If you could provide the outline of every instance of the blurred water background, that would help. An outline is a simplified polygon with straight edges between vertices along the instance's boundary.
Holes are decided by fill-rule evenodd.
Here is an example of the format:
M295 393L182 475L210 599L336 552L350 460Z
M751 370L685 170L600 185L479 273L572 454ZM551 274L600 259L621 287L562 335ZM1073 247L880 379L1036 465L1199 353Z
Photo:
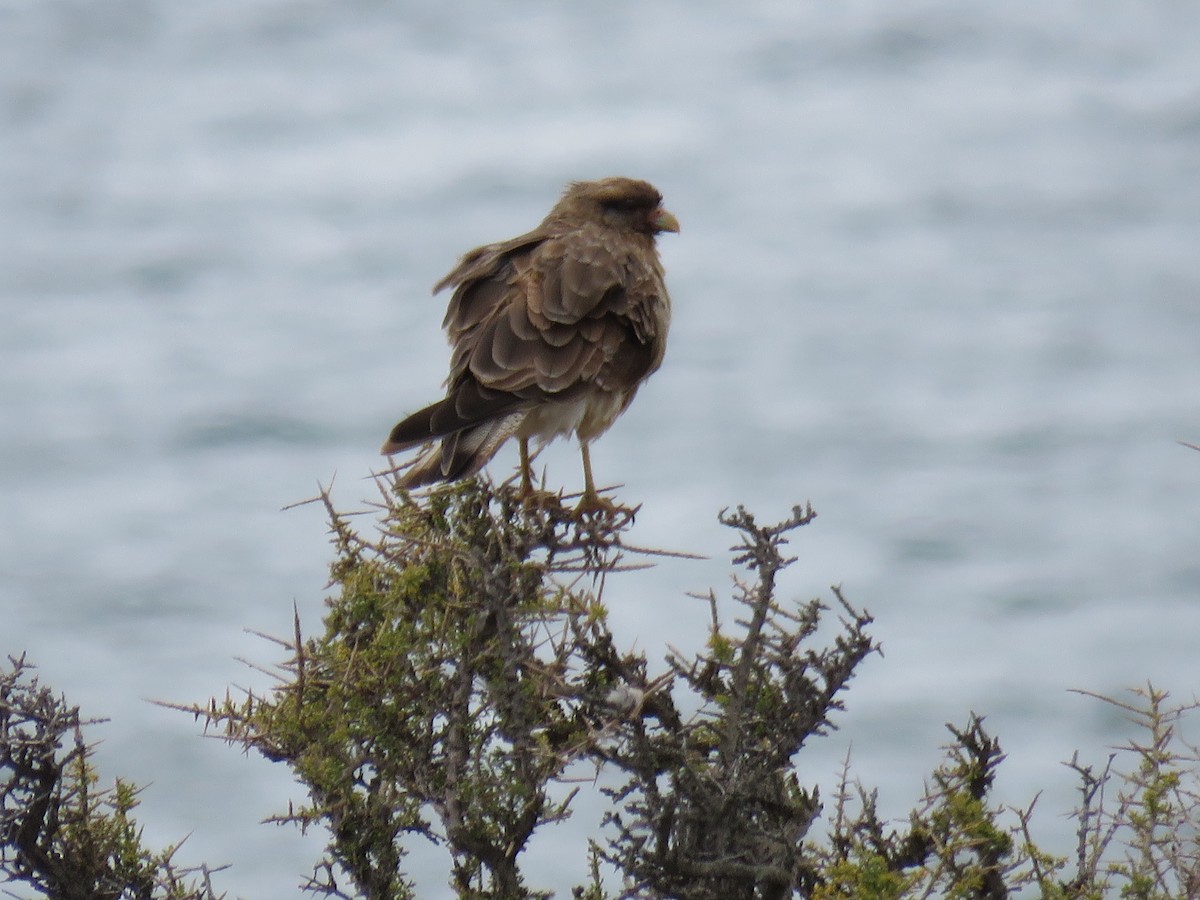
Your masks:
M568 180L624 173L654 181L684 228L660 241L676 308L667 362L593 454L598 478L642 506L633 540L710 555L710 562L671 560L609 584L614 626L654 657L703 641L707 614L687 591L729 592L728 534L715 514L741 502L769 521L810 499L821 517L800 535L782 596L803 600L836 585L873 613L886 656L869 659L851 688L839 731L801 756L801 778L830 792L844 754L890 816L905 814L948 737L943 725L981 712L1007 751L998 796L1022 807L1043 790L1034 833L1062 853L1072 848L1070 753L1099 764L1130 733L1117 715L1069 688L1117 694L1148 679L1188 700L1200 675L1200 455L1175 443L1200 436L1200 7L1185 2L815 2L509 3L235 0L1 0L0 26L0 652L27 651L46 681L107 723L92 730L103 772L149 783L140 812L152 844L189 837L179 861L233 864L216 885L244 898L291 897L323 840L257 823L299 796L285 772L199 736L199 725L146 699L193 701L269 680L236 659L269 665L279 654L250 631L288 635L294 602L308 631L318 629L330 553L319 509L280 510L332 479L341 506L361 507L379 443L396 418L437 397L448 354L438 329L446 300L428 292L463 250L531 228ZM567 834L537 843L529 861L536 885L569 894L596 811L586 807ZM426 897L445 896L442 851L424 847L412 858ZM543 455L551 483L579 487L578 454L567 442ZM509 447L491 469L503 477L516 461Z

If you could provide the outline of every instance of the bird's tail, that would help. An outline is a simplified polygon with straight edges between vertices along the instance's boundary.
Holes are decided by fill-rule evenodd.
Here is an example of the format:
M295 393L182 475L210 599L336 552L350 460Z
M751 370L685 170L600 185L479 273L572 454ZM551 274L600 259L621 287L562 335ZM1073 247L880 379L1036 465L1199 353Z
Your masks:
M496 453L502 444L515 433L524 417L524 413L514 413L447 434L438 442L429 442L427 430L423 439L406 439L402 427L407 426L416 418L429 415L429 410L423 410L396 426L381 452L388 455L422 444L426 446L421 455L400 471L397 481L401 488L411 489L443 481L453 481L476 474Z

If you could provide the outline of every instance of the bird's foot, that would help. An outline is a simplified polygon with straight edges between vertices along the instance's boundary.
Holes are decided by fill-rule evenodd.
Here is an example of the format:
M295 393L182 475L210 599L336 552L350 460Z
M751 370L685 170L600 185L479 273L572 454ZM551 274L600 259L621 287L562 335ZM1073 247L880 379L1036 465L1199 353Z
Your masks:
M584 519L590 519L600 521L613 528L619 528L633 521L641 505L628 507L618 504L594 491L585 491L575 508L574 515L577 520Z

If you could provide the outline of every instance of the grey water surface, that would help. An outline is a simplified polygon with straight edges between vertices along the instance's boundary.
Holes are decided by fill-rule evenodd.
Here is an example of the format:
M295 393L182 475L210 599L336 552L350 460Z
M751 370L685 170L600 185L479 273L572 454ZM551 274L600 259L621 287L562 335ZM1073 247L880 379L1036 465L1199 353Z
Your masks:
M703 562L671 559L608 584L614 626L652 656L702 645L708 614L688 591L730 592L727 532L715 513L742 502L767 521L810 499L820 515L797 539L781 596L804 601L837 585L874 615L885 655L863 664L835 733L800 756L801 778L830 794L846 752L889 816L904 816L949 736L943 726L981 712L1006 749L998 797L1024 807L1042 790L1034 833L1060 853L1072 848L1070 753L1100 764L1130 733L1113 711L1068 689L1117 694L1149 680L1187 701L1200 681L1200 454L1175 442L1200 437L1200 7L1180 2L688 2L587 4L235 0L0 0L0 653L28 652L46 680L94 717L101 771L149 783L140 812L148 841L162 846L190 834L178 861L233 864L216 886L248 899L294 896L323 839L257 823L301 796L284 771L199 736L199 725L146 700L196 701L271 680L238 658L269 668L278 650L251 632L289 635L294 603L309 631L319 629L330 552L319 508L280 509L328 484L346 509L371 497L377 446L397 417L437 397L448 355L439 328L445 300L428 292L465 249L531 228L568 180L622 173L654 181L684 228L660 239L676 310L667 362L593 454L598 478L642 506L631 540L710 556ZM599 810L592 800L569 826L529 851L533 884L567 894L585 873L581 845ZM425 897L447 896L442 850L419 846L411 860ZM566 441L541 456L551 483L579 488L578 454ZM491 468L503 478L516 461L511 448Z

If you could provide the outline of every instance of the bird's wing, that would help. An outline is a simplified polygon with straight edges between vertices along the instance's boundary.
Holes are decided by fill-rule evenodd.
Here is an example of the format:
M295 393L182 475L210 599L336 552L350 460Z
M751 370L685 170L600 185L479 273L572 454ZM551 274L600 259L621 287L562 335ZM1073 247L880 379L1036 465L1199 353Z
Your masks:
M514 260L527 255L551 235L540 226L539 228L510 240L481 246L465 254L454 268L433 287L434 295L449 287L456 287L448 306L443 323L453 343L456 334L483 319L496 304L504 302L506 275L510 275Z
M448 393L476 397L480 391L498 394L499 405L510 408L513 397L528 402L570 396L593 385L617 392L631 389L661 361L660 319L646 310L664 302L665 293L652 244L644 248L600 228L585 227L501 254L490 248L470 262L458 285L447 316L447 329L454 347Z

